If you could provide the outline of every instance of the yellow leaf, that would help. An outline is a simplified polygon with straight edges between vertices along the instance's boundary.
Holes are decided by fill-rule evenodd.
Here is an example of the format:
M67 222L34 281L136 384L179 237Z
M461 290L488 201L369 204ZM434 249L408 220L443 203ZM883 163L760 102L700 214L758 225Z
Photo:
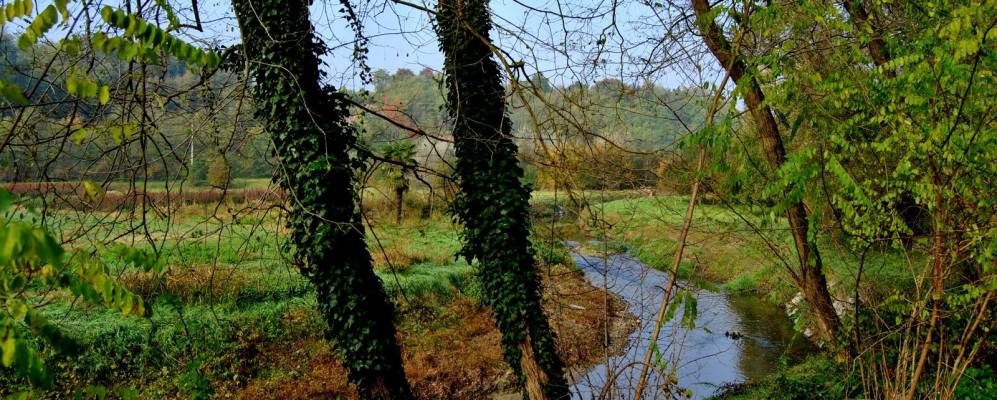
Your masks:
M83 181L83 185L86 197L92 201L96 201L100 199L104 196L104 190L101 186L94 183L90 181Z
M16 345L16 341L14 337L8 337L3 343L0 347L0 351L2 351L2 364L6 367L10 367L13 363L15 355Z

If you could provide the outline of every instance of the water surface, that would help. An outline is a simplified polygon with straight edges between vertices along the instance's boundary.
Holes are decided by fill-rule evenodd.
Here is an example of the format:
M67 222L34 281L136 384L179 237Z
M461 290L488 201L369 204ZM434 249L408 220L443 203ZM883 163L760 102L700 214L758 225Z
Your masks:
M677 317L663 326L657 343L661 357L655 364L664 368L652 369L643 398L650 399L685 398L700 399L712 396L721 385L748 381L766 376L777 369L780 357L796 358L810 350L810 344L792 329L792 323L779 307L752 296L739 296L699 289L679 280L678 286L691 292L696 299L698 312L693 330L679 325ZM647 266L626 253L601 257L587 256L575 253L573 259L591 283L621 297L628 305L630 313L638 316L639 326L625 338L618 338L628 343L623 353L609 358L607 362L574 377L573 399L605 398L610 399L631 399L640 371L640 365L649 346L660 302L671 275ZM680 316L684 310L680 307L675 314Z

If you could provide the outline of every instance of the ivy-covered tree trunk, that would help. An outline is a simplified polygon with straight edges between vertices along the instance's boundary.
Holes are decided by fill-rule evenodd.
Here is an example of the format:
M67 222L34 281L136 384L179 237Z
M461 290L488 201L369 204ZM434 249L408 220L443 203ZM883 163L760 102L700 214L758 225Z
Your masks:
M453 134L457 158L456 171L461 190L453 206L454 212L465 225L462 255L478 262L478 272L488 304L492 309L501 333L505 359L518 375L530 399L560 399L569 397L563 364L556 352L555 339L542 308L541 289L529 240L529 190L522 182L523 172L516 157L517 149L511 138L500 71L492 55L489 33L491 26L487 0L440 0L438 4L436 26L444 61L448 111L453 124Z
M731 78L743 92L745 101L757 129L769 168L775 171L786 162L786 153L779 129L771 109L764 102L764 94L754 77L747 73L747 65L733 50L731 45L710 15L710 7L707 0L693 0L693 6L702 35L707 46L718 61L728 72ZM807 301L816 320L819 333L825 340L833 340L837 334L840 326L840 320L834 308L823 270L822 260L816 242L807 235L809 223L807 210L801 201L789 205L786 212L799 260L800 270L793 278Z
M263 121L274 143L280 184L288 192L291 210L288 219L295 260L316 288L319 308L328 325L328 335L349 371L349 380L356 385L362 399L411 399L395 335L394 309L373 269L356 203L358 199L354 183L354 161L347 152L355 140L355 133L346 123L348 111L340 94L320 84L320 57L327 49L314 35L309 18L308 1L250 0L232 0L241 30L248 67L255 82L253 90L258 118Z

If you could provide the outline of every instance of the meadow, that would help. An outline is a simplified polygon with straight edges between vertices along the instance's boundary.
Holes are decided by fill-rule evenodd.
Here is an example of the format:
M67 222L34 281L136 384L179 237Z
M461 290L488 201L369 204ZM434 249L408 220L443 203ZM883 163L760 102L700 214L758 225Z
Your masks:
M38 198L27 198L10 218L41 221L71 248L96 248L108 265L116 265L116 278L146 301L151 314L141 319L76 301L66 293L49 293L40 311L79 343L77 354L56 353L46 346L48 364L59 374L52 394L61 397L108 392L117 397L160 398L270 398L278 390L284 398L353 397L345 372L324 336L325 323L318 313L313 287L285 257L283 220L271 197L231 196L219 200L190 194L213 189L191 187L163 208L123 208L112 211L78 210L48 206ZM498 333L488 309L482 305L473 266L455 256L460 247L459 231L441 207L427 215L425 193L409 193L400 225L393 220L393 203L377 189L365 192L364 213L368 223L367 236L375 270L398 309L398 324L408 376L420 398L472 398L514 389L515 383L501 356ZM605 307L616 301L587 284L559 243L537 239L535 244L548 295L546 303L560 337L561 354L576 369L595 363L604 353L601 332L622 315L607 315ZM102 243L121 243L159 256L163 273L136 271L101 249ZM27 387L26 382L12 376L0 377L0 396ZM260 181L229 191L229 195L244 190L269 191Z
M286 398L353 397L344 368L324 337L325 323L318 313L313 287L288 260L282 215L273 196L242 196L239 192L274 193L264 181L248 181L224 193L222 200L198 194L218 189L194 186L177 194L157 186L178 199L161 208L123 208L112 211L48 207L30 192L11 218L43 222L65 242L81 248L115 242L158 255L164 272L138 272L120 264L116 277L148 303L152 313L140 319L81 302L64 293L49 293L40 310L79 342L77 354L48 352L46 361L58 372L57 397L98 397L104 391L122 398L271 398L276 391ZM515 383L501 356L499 336L489 310L482 304L473 266L455 256L461 245L458 226L453 224L439 198L431 208L427 192L415 191L406 196L402 223L394 222L394 200L383 190L369 188L363 191L368 243L377 273L398 309L399 334L408 377L420 398L475 398L514 390ZM628 251L653 268L669 270L688 197L677 195L652 196L640 191L581 191L569 193L540 191L533 194L534 248L544 280L546 309L559 336L559 350L573 371L583 371L606 356L605 332L627 330L629 314L617 299L589 285L574 265L562 241L581 240L583 252L604 254ZM797 290L789 283L779 254L789 254L792 244L784 220L747 207L730 207L710 199L697 206L679 277L707 289L749 295L790 309L798 330L807 330L807 313L794 309ZM878 248L859 260L850 254L840 239L824 235L820 239L832 291L845 313L853 296L881 299L916 286L914 278L925 264L925 255ZM732 386L723 394L731 398L792 398L792 393L843 396L859 385L825 353L816 353L796 365L788 364L764 381ZM0 393L26 387L17 377L2 377ZM109 265L121 262L109 251L102 255Z

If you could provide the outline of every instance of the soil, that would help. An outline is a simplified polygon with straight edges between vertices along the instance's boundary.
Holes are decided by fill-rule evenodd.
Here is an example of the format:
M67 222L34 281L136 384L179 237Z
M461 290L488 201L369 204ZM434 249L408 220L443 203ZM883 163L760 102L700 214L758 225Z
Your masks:
M421 301L414 305L400 304L399 338L402 345L406 374L418 399L471 399L490 398L515 399L519 397L512 372L502 359L498 332L488 308L477 304L464 297L456 296L448 300ZM582 273L558 265L545 273L545 307L558 338L559 353L575 376L617 352L626 345L626 338L636 324L635 316L627 312L624 301L588 284ZM338 357L320 335L302 335L302 337L283 343L261 343L251 346L252 362L246 365L244 378L214 384L220 398L266 399L301 399L358 398L346 380L346 373Z

